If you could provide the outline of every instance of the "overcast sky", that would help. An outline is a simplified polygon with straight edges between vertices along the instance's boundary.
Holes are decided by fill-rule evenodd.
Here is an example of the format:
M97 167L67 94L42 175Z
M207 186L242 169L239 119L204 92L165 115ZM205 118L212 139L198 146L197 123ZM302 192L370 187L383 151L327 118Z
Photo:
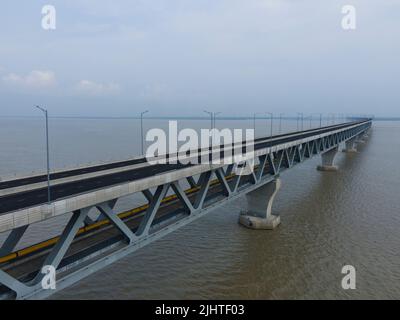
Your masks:
M35 115L32 105L39 104L48 108L53 115L118 116L134 116L143 109L150 109L153 115L186 115L203 116L203 109L220 111L224 114L242 116L262 111L281 112L365 113L390 116L400 116L400 0L388 0L141 0L52 0L42 1L2 0L0 11L0 115ZM42 5L53 4L57 11L56 30L46 31L41 27ZM342 30L342 5L354 5L357 10L357 30Z

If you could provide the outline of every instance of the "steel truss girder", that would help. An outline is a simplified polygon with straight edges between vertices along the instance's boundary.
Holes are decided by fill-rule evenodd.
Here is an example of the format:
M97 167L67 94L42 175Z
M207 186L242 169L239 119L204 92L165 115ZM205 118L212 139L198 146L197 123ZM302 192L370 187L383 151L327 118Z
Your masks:
M267 154L259 157L259 169L256 175L257 180L261 179L264 173L266 164L268 163L268 157L271 155ZM271 172L271 169L270 170Z
M83 223L90 209L82 209L84 210L75 211L66 226L59 239L46 258L42 266L52 266L57 269L62 259L67 251L73 240L79 228ZM37 275L33 281L33 284L40 282L44 275L39 271Z
M170 184L165 184L157 187L157 189L149 206L142 220L136 233L137 236L143 236L148 235L151 225L159 208L161 204L162 199L164 198L169 188Z
M132 243L138 238L127 226L118 216L113 210L115 206L116 202L116 200L112 200L114 201L105 202L100 204L96 206L98 210L100 210L113 224L124 236L130 245Z
M176 182L171 183L171 186L174 191L176 195L180 201L184 206L186 210L189 214L192 214L195 210L195 209L184 191L181 187L179 183L179 181L174 181Z
M196 188L197 186L197 184L194 178L192 177L188 177L186 178L191 188Z
M223 192L225 196L229 197L232 192L232 191L225 177L224 172L222 168L219 168L215 170L215 173L219 182L222 186L223 188Z
M267 156L267 158L268 164L270 169L268 173L272 175L274 175L278 172L277 171L274 161L274 157L273 153L269 153Z
M142 192L146 199L149 203L152 201L153 197L153 195L149 189L145 189L147 190L143 190Z

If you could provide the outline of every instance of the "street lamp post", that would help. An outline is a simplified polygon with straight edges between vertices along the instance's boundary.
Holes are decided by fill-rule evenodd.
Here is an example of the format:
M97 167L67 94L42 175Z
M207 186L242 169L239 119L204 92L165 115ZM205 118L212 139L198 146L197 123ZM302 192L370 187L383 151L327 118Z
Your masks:
M51 194L50 175L50 164L49 145L49 135L48 116L48 111L45 109L39 106L36 106L36 108L43 112L45 116L46 132L46 147L47 167L47 192L48 204L50 204L51 200Z
M330 122L329 118L331 118L332 124L333 126L335 123L335 115L336 114L333 113L329 114L328 123L329 126L329 120Z
M213 130L215 127L216 120L215 122L215 120L217 115L221 113L222 112L211 112L204 110L204 112L210 115L211 121L211 130ZM212 131L212 139L211 144L212 146L212 142L213 143L215 139L214 138L214 131Z
M279 133L281 133L282 125L282 117L284 114L285 113L280 113L279 122Z
M213 129L217 128L216 127L216 116L222 113L220 112L214 112L213 116L214 115L213 119L214 117Z
M253 116L253 122L254 134L255 136L256 128L256 116L259 115L265 115L270 116L271 124L270 134L272 137L273 123L273 114L271 113L266 112L264 113L254 113ZM268 120L267 122L267 131L268 129ZM269 119L267 118L266 118L267 120Z
M298 116L300 116L301 122L301 131L303 131L304 125L303 126L304 122L304 114L302 113L298 113Z
M141 112L140 116L141 124L141 154L144 155L144 140L143 123L143 118L144 114L148 113L149 111L147 110L142 112Z
M254 113L253 116L253 126L254 136L256 136L256 116L259 115L264 114L262 113Z
M333 114L328 114L327 117L327 126L331 125L330 124L331 119L330 121L330 119L332 115Z
M314 113L310 114L310 130L312 127L312 122L314 119L314 117L312 116L317 115L319 116L319 126L321 129L322 125L323 115L322 113Z
M273 113L267 112L266 114L270 116L270 135L272 138L273 132Z
M210 115L211 120L211 124L210 128L212 131L213 127L213 113L208 111L204 110L204 112Z

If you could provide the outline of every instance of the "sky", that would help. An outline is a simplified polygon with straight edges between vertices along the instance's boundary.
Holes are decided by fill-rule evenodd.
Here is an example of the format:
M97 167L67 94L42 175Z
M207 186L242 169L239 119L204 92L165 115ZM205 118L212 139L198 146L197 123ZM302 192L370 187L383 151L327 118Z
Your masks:
M38 111L32 107L38 104L48 109L51 115L76 116L135 116L142 110L150 110L149 115L174 116L204 116L203 110L213 110L228 116L246 116L256 112L373 114L377 116L400 116L400 90L399 86L400 66L400 0L180 0L3 0L0 9L0 116L21 115L35 115ZM42 29L42 7L49 4L56 8L56 30ZM344 30L341 25L344 15L341 8L345 5L353 5L356 9L356 30Z

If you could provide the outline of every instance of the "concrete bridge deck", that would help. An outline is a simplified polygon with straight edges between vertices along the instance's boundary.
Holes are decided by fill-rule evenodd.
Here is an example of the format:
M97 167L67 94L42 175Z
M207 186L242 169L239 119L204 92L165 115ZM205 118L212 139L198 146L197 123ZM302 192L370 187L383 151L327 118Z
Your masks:
M173 171L189 167L194 165L183 166L178 164L156 165L146 165L145 157L126 161L106 164L84 168L70 170L62 172L53 173L52 188L52 201L66 198L102 188L115 186L126 182L130 182ZM46 175L39 175L13 180L0 182L0 188L3 193L12 190L7 194L0 196L0 215L6 213L20 210L48 203L47 201ZM260 138L255 141L254 149L259 150L276 146L283 145L294 140L301 140L317 135L321 135L337 130L354 126L354 124L342 124L334 126L326 127L320 129L315 129L265 138ZM86 177L87 173L98 174L93 177ZM64 178L74 178L65 182ZM56 180L63 180L59 185ZM140 167L133 168L130 167L135 165ZM118 170L111 173L108 170ZM221 158L223 158L223 151L221 151ZM38 188L36 184L42 182ZM14 191L19 186L20 190Z

